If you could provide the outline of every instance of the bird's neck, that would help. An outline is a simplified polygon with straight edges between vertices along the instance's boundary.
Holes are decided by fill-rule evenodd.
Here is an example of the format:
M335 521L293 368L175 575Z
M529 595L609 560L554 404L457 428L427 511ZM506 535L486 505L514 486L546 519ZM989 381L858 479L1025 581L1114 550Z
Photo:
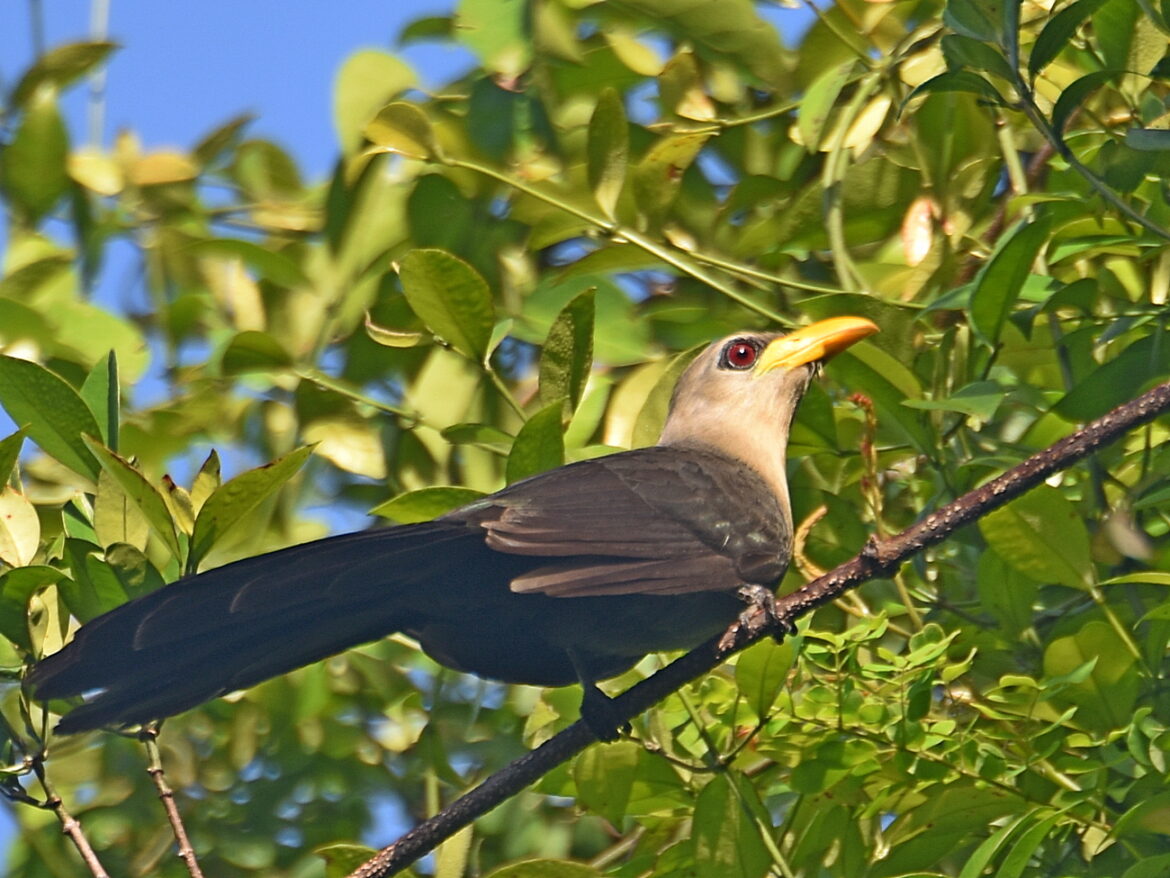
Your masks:
M726 429L696 430L696 422L692 421L685 434L671 430L668 424L659 441L658 445L712 451L743 464L759 476L775 497L783 519L791 529L792 518L786 470L786 450L790 425L785 424L782 429L771 431L751 429L740 432L732 431L730 436Z

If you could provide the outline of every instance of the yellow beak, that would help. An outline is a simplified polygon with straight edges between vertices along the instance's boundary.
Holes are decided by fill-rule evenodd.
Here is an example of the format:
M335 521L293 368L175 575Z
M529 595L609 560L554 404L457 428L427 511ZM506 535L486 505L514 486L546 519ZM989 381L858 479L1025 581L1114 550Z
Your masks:
M825 319L773 340L763 352L754 371L756 375L761 375L778 368L791 369L813 362L826 360L860 340L880 331L878 326L868 319L848 316Z

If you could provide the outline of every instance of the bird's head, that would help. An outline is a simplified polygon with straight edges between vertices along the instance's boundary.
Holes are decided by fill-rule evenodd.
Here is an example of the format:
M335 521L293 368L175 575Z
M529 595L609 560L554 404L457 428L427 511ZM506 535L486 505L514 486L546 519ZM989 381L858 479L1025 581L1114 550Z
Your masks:
M685 370L675 389L659 445L705 446L741 460L756 469L777 490L785 483L785 449L793 415L812 378L826 360L880 329L871 321L858 317L831 317L786 334L771 332L740 332L717 341L704 350Z

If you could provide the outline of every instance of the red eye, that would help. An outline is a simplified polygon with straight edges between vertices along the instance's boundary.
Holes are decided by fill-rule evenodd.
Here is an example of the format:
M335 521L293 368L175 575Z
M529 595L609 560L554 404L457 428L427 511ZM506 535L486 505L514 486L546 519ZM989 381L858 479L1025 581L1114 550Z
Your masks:
M758 356L758 349L748 341L736 340L731 342L724 348L723 361L725 366L735 369L748 369L754 364Z

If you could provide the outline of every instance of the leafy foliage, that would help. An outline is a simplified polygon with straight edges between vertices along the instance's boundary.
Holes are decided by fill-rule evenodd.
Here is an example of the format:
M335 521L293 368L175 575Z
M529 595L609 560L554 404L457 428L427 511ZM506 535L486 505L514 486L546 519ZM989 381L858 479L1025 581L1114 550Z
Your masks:
M652 440L685 350L726 332L854 312L877 320L884 333L835 360L793 426L792 501L802 540L785 591L1047 444L1170 373L1165 311L1170 279L1165 9L1126 1L888 3L845 0L823 7L806 33L784 45L748 0L609 2L462 0L456 14L417 21L403 38L461 41L480 66L424 100L406 63L385 52L359 51L343 67L335 93L340 159L330 181L306 185L290 156L234 119L185 151L148 151L129 133L104 150L73 147L58 97L115 50L107 43L64 45L44 54L4 99L0 182L10 218L0 284L0 403L20 430L0 442L0 646L6 668L58 648L72 625L188 572L322 534L304 508L319 501L415 521L548 466ZM501 875L1154 875L1168 865L1166 656L1170 630L1170 457L1166 423L1157 423L955 537L897 574L818 612L792 644L759 644L638 720L635 741L599 745L483 819L438 856L439 872L458 875L465 863ZM408 643L390 638L169 720L160 744L195 846L209 874L303 875L348 870L376 814L423 815L576 717L578 693L482 683L438 669ZM103 735L51 742L47 772L112 873L181 875L134 742ZM43 796L27 764L52 720L11 684L2 700L5 792ZM12 873L33 877L77 872L73 854L46 812L23 807ZM133 247L148 309L106 310L92 299L116 243ZM654 656L613 686L653 670Z

